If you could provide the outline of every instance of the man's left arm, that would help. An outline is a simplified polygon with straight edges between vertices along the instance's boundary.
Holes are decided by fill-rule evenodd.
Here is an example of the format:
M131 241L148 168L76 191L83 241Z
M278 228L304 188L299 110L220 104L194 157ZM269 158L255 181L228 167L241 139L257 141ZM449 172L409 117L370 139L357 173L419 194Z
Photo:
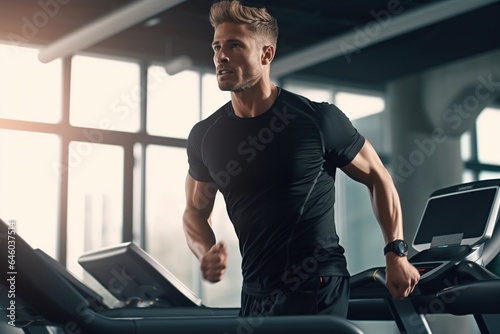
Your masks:
M364 184L368 187L374 212L383 232L386 244L395 240L404 238L403 234L402 213L398 194L390 174L384 166L375 150L367 139L365 143L354 159L348 164L341 168L349 177ZM386 275L387 287L394 298L399 299L406 297L412 292L419 279L419 274L417 270L408 260L406 256L400 256L391 251L386 254Z

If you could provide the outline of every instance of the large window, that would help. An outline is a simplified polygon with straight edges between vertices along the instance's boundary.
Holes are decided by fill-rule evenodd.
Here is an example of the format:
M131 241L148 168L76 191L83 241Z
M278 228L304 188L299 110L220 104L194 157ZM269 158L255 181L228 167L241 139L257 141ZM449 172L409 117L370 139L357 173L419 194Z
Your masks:
M15 220L18 233L34 247L41 248L54 257L57 253L58 235L60 182L59 169L61 158L61 140L57 134L42 132L44 128L60 121L61 117L62 89L62 66L59 60L43 66L37 60L37 50L23 47L16 47L0 44L0 217L4 220ZM30 121L29 125L16 127L17 121Z

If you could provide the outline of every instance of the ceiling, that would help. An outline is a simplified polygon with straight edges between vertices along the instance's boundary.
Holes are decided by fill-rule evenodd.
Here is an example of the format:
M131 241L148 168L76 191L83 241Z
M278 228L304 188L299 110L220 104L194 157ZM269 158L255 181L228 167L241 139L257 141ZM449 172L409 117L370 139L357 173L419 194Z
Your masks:
M271 14L277 18L280 28L277 53L274 66L279 76L296 75L382 90L387 81L466 57L500 48L500 1L462 0L327 0L304 1L276 0L242 0L247 5L266 7ZM163 61L181 55L189 55L197 66L213 68L211 44L213 32L207 17L212 0L178 0L178 5L151 15L137 23L84 49L88 51ZM81 28L109 15L114 15L126 6L138 2L134 0L0 0L0 41L22 45L39 45L41 49ZM157 24L151 25L153 17Z

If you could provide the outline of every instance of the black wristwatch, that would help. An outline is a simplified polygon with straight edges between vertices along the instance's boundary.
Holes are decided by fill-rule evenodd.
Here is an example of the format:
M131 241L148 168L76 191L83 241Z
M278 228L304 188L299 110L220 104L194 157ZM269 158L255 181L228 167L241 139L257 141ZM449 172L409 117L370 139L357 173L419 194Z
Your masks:
M408 252L408 244L403 240L398 239L391 242L387 244L384 248L384 255L385 255L389 252L393 252L402 257L407 256Z

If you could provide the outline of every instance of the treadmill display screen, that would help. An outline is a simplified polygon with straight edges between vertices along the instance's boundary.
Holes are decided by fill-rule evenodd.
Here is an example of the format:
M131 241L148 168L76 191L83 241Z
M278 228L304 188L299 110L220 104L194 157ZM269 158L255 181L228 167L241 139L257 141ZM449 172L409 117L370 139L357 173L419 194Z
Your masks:
M201 300L180 281L146 252L134 243L130 242L89 252L80 257L78 261L86 271L90 274L100 283L116 298L127 306L142 307L151 306L174 307L183 307L202 306Z
M414 241L415 248L419 249L418 245L426 245L426 249L432 243L433 238L443 236L462 235L462 244L472 244L488 237L494 225L498 210L497 187L488 187L490 188L475 189L468 191L463 191L432 197L428 200L423 216Z

